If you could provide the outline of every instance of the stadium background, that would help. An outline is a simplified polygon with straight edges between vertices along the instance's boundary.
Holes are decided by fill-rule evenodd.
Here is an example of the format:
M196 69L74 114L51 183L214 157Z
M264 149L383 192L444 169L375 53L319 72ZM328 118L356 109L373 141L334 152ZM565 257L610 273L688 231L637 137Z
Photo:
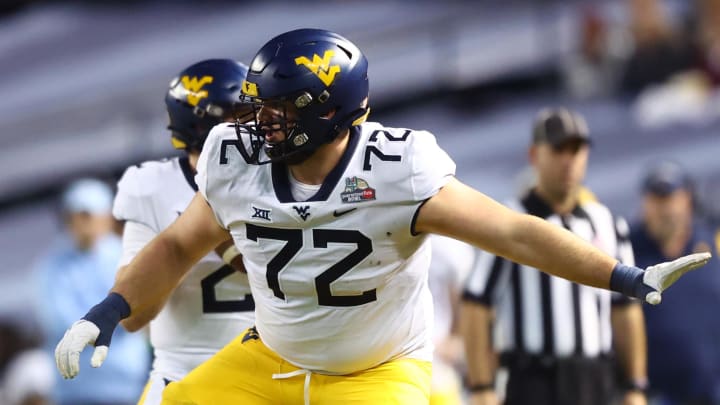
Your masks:
M633 51L631 3L655 3L623 0L589 1L285 1L109 1L4 1L0 5L0 234L0 314L28 314L28 297L32 292L29 271L35 258L61 230L56 211L56 195L67 182L80 176L94 175L113 182L127 165L172 154L162 99L170 78L182 67L206 57L230 57L248 63L260 45L275 34L294 28L310 26L338 31L358 44L370 61L371 118L387 125L431 130L458 164L458 177L497 199L508 198L528 181L523 172L531 122L538 107L562 105L574 108L586 115L594 141L586 184L614 211L632 218L638 212L639 182L645 166L662 157L681 161L698 180L698 191L706 215L716 215L720 166L720 98L716 87L690 80L681 83L669 81L638 91L625 91L619 83L602 75L608 72L617 79ZM681 29L698 25L697 1L659 1L671 24ZM583 47L602 36L601 67L594 72L584 60Z

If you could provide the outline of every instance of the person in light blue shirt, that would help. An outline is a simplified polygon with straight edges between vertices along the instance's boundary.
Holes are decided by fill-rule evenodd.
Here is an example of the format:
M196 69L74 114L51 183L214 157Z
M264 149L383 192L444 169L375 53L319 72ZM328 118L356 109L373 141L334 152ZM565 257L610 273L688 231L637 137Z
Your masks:
M94 179L81 179L71 184L61 196L61 209L66 231L43 256L36 265L35 276L37 280L38 292L36 311L45 336L48 352L53 353L55 342L62 338L68 325L85 313L87 308L104 297L113 284L116 270L121 254L121 240L113 231L114 222L111 216L113 192L105 183ZM62 380L57 381L54 399L58 404L87 405L132 404L140 397L149 367L150 355L146 339L142 334L129 334L119 329L113 339L113 351L102 368L88 370L73 383ZM89 353L83 353L84 363L89 364Z

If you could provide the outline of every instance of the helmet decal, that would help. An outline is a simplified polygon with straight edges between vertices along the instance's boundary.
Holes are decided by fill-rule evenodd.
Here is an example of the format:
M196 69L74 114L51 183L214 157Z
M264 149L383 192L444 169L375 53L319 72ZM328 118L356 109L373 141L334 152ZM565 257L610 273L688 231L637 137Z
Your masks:
M235 107L239 101L242 83L247 73L247 67L239 62L229 59L209 59L198 62L183 69L171 82L165 97L165 102L169 120L168 127L171 131L171 140L173 148L200 151L209 132L215 125L238 118L241 111Z
M334 50L326 50L322 58L317 54L313 54L313 58L311 62L306 56L300 56L295 59L295 63L306 67L322 81L328 88L333 82L337 73L341 71L340 65L330 65L330 61L334 54Z
M242 93L246 95L254 97L258 95L257 86L255 83L248 82L247 80L243 80L242 85Z
M187 91L187 101L191 106L196 106L202 98L206 98L208 94L207 90L202 90L203 86L204 86L213 82L213 76L204 76L198 80L198 78L194 76L191 78L188 76L184 76L180 79L183 85Z
M338 34L320 29L299 29L282 33L269 41L255 54L242 89L241 106L251 106L255 114L253 120L236 126L238 138L248 152L248 158L257 158L257 163L283 162L297 164L312 155L320 146L332 142L351 127L358 125L365 121L368 111L369 84L367 74L368 62L357 46ZM279 133L285 136L273 137L272 133Z

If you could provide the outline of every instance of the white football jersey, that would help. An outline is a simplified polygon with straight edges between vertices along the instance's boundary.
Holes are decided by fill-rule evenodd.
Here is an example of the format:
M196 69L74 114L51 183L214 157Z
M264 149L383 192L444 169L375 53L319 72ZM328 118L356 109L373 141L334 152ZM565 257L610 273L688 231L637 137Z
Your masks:
M171 381L178 379L223 347L254 322L254 305L246 275L241 273L226 265L215 252L211 252L193 267L172 294L165 306L149 326L151 343L156 357L152 369ZM114 200L113 214L118 220L130 221L145 225L157 234L166 228L184 211L195 194L197 188L187 157L158 161L152 161L128 168L118 184L118 192ZM126 265L138 251L124 252L121 265Z
M428 285L430 245L425 235L413 235L414 219L422 202L436 194L454 175L455 164L437 144L434 136L428 132L383 127L375 122L352 128L346 152L315 195L307 201L294 201L290 188L288 167L283 164L252 165L246 163L237 149L238 141L232 125L219 125L211 131L199 161L196 179L200 191L208 200L220 224L229 230L243 255L256 304L256 325L263 342L286 360L301 368L324 373L345 374L367 369L389 360L404 356L432 361L432 301Z

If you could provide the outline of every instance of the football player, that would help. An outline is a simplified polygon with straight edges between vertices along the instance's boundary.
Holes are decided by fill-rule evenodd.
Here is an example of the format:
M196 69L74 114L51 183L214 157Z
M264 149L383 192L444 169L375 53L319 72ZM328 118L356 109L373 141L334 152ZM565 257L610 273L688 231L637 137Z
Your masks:
M430 265L428 283L432 294L434 319L433 326L433 341L434 345L433 368L431 386L430 405L463 405L462 396L461 370L466 367L464 350L462 337L460 333L459 308L464 280L472 271L476 258L476 250L470 245L454 239L436 235L431 235L432 259Z
M235 110L248 67L233 60L225 59L203 60L186 68L171 81L165 100L173 146L186 152L183 156L165 160L145 162L128 168L119 182L113 209L115 218L125 221L123 236L123 255L120 265L125 266L158 234L168 227L185 210L198 188L194 179L198 157L211 128L221 122L232 121L239 112ZM219 245L215 253L207 254L198 261L172 292L168 292L152 307L122 322L127 330L134 331L150 322L149 335L155 354L149 381L139 401L141 405L160 404L162 390L169 382L179 380L199 364L207 359L254 322L254 305L246 275L234 270L232 263L241 270L242 263L233 243ZM118 277L122 278L126 268L121 266Z
M299 29L282 34L265 44L252 61L242 93L256 110L255 121L245 125L222 124L212 129L198 162L196 180L199 192L181 216L142 250L118 279L110 294L70 328L56 349L56 362L63 377L72 379L79 371L78 353L88 344L96 345L95 366L100 365L117 322L143 314L172 289L194 263L231 234L241 253L256 304L256 327L241 335L179 382L171 382L162 395L165 404L299 404L326 404L427 403L430 387L432 351L432 300L427 282L430 257L429 232L446 235L571 280L616 291L658 303L661 292L686 272L704 263L708 256L691 256L643 270L623 265L567 231L542 220L510 210L454 178L455 165L429 132L387 127L365 121L368 114L367 60L355 45L338 34L318 29Z

